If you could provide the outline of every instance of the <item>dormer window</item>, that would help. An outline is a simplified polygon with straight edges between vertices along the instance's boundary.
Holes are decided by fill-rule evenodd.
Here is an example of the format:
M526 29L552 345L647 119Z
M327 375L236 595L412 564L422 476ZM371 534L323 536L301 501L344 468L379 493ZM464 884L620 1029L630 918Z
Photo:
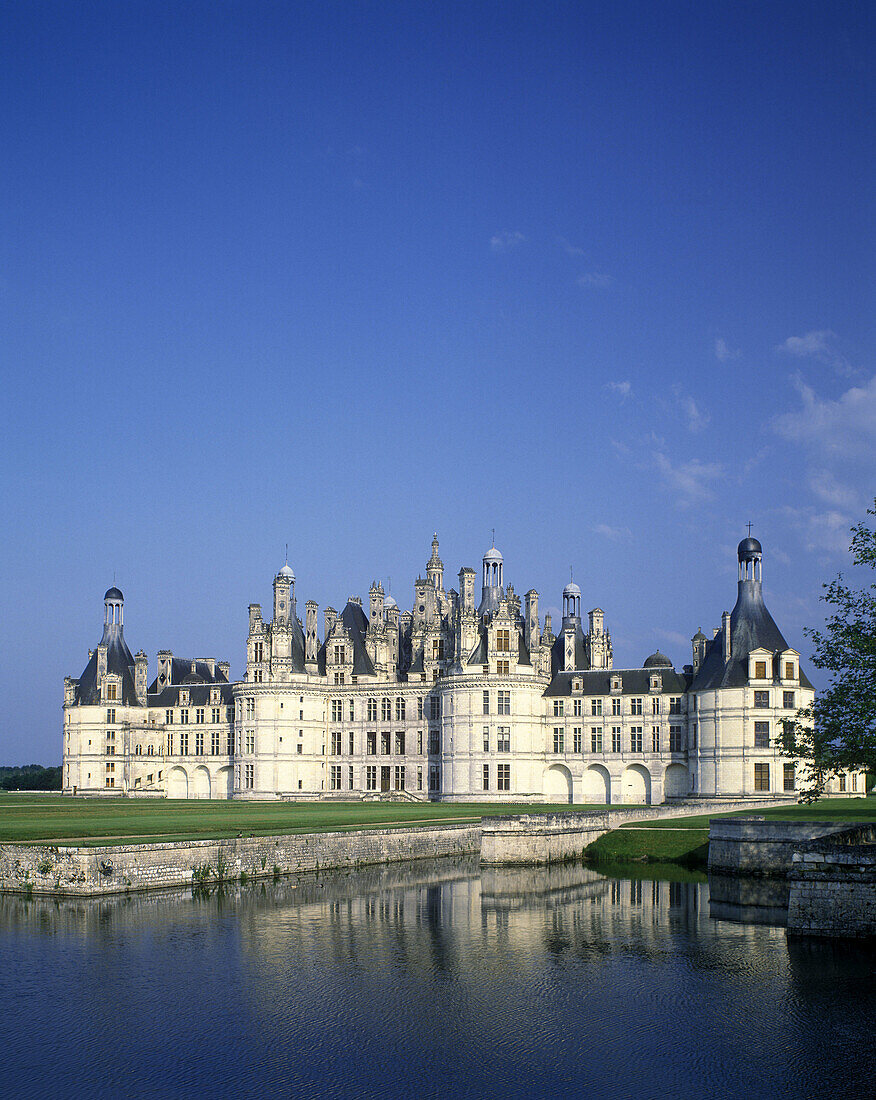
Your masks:
M755 661L755 679L766 679L766 661Z
M610 690L613 692L618 692L622 691L622 678L619 676L612 676Z
M650 690L655 692L659 692L662 687L662 681L660 675L652 675L650 679Z
M578 693L583 692L583 680L579 678L574 678L572 681L572 691Z

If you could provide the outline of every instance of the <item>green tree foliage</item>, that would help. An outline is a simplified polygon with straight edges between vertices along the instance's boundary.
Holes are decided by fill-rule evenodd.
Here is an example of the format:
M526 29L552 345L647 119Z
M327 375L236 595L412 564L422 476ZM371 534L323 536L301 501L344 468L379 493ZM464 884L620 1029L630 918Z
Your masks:
M0 766L0 790L61 790L61 766L47 768L37 764L20 766Z
M814 643L813 664L830 673L830 683L825 691L817 695L812 706L799 710L794 720L785 720L781 744L784 753L803 762L800 802L811 802L822 796L828 778L844 771L864 769L871 774L876 772L876 582L857 589L849 587L841 574L827 585L821 599L832 608L823 631L808 628L805 633ZM862 523L852 528L851 551L854 566L876 569L876 532ZM876 500L867 514L876 517Z

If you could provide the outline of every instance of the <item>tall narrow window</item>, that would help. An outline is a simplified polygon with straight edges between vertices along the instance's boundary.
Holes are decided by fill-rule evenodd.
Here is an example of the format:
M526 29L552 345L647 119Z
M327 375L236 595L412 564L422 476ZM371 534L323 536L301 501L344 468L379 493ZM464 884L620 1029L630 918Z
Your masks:
M754 783L755 791L770 791L770 776L768 763L754 763Z

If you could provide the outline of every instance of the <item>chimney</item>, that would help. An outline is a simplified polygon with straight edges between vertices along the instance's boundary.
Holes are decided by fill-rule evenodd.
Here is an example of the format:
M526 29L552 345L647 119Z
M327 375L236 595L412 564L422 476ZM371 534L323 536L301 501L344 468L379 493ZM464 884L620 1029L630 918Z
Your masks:
M326 641L327 641L334 627L337 617L337 610L331 607L326 607L324 611L324 636Z
M145 706L147 702L148 659L146 653L141 650L135 656L135 674L134 678L135 686L135 692L138 704Z
M305 662L309 666L308 671L314 670L318 657L318 645L317 622L318 604L312 600L307 600L305 606Z

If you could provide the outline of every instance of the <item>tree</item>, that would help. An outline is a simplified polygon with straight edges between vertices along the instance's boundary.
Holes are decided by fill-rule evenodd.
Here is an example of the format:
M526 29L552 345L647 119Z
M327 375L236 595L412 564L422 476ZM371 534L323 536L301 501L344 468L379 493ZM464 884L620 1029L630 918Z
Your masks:
M824 586L825 592L821 599L833 609L822 631L806 628L804 632L814 643L813 665L830 673L830 683L825 691L817 695L812 705L797 712L795 719L785 720L781 742L782 752L803 762L803 786L800 791L800 802L810 802L822 797L827 779L843 771L864 769L871 774L876 772L876 582L857 589L848 587L840 573L835 580ZM851 529L852 537L850 548L854 566L876 569L876 531L861 523ZM876 517L876 502L874 507L866 513Z

